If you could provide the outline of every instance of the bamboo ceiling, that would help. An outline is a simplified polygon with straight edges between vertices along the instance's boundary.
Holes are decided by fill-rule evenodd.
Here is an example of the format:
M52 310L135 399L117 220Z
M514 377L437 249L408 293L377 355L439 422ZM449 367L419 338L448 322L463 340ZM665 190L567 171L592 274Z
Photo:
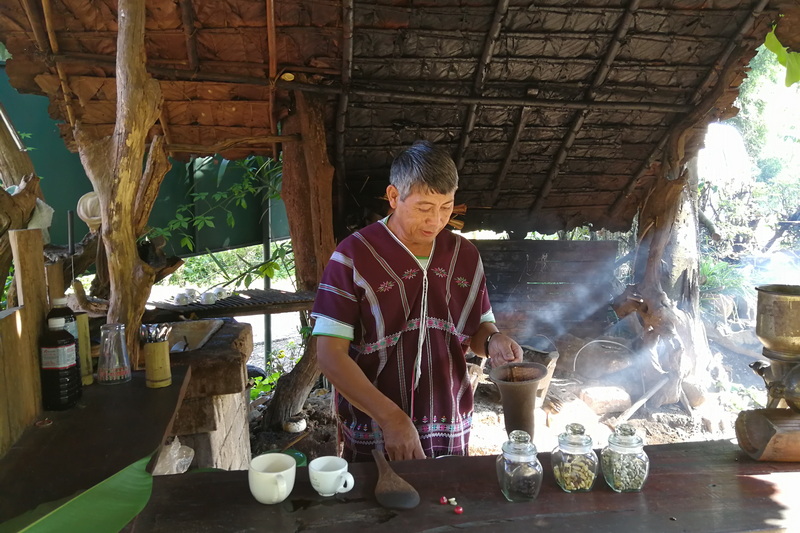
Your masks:
M758 0L537 0L389 0L370 2L346 0L146 0L148 16L146 40L148 70L161 84L165 105L153 133L162 132L174 157L219 153L231 159L253 153L270 154L280 142L294 142L279 135L279 123L291 107L292 88L328 95L329 156L336 169L340 212L358 217L385 190L391 158L418 138L449 146L461 172L457 202L467 203L466 227L548 232L590 224L616 230L627 229L661 170L671 130L697 123L686 143L687 155L697 151L706 123L735 114L732 104L747 63L780 12L796 20L797 2ZM72 147L72 123L101 136L112 133L115 109L116 2L109 0L10 0L0 5L0 37L14 57L6 65L12 84L22 92L48 95L67 144ZM782 35L779 23L779 38L794 46L798 36Z

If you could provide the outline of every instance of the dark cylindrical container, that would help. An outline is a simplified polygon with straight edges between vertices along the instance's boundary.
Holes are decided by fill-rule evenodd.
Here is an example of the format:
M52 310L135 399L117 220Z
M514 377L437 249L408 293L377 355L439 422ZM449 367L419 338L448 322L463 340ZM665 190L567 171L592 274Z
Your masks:
M48 329L43 336L40 342L40 372L42 391L43 406L45 410L61 410L70 408L76 404L82 393L81 377L76 348L76 339L65 330L65 319L61 317L48 318Z

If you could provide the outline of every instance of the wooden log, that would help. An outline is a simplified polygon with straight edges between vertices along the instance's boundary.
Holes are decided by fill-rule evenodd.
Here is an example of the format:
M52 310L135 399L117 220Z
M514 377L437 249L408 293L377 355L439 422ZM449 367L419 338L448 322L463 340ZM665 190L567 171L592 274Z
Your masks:
M756 461L767 461L795 462L800 461L800 415L789 409L759 409L740 412L735 423L735 431L740 448Z

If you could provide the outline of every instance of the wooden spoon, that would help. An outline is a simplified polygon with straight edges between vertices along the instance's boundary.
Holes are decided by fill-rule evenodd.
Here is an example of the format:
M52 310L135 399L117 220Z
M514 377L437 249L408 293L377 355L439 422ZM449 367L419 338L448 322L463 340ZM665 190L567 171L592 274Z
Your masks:
M411 509L417 507L420 501L420 497L417 491L407 482L394 472L381 451L373 449L372 452L379 470L379 477L375 489L375 495L378 503L384 507L392 509Z

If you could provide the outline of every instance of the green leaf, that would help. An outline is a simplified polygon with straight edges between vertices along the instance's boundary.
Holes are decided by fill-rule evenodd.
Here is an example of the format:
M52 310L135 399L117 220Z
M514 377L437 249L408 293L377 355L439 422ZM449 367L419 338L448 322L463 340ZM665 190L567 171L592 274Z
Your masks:
M217 176L217 187L219 187L221 183L227 168L230 161L226 159L222 159L219 165Z
M766 48L775 54L779 63L785 67L787 64L787 53L786 48L780 42L775 34L775 28L773 27L772 31L766 35L764 44Z
M245 277L244 280L245 287L249 288L249 287L252 282L252 275L248 273Z
M232 212L228 211L227 213L226 222L227 220L227 225L232 228L235 226L235 219Z
M27 513L0 525L0 532L4 533L14 531L44 533L48 532L59 533L73 531L120 531L146 506L152 491L152 477L145 469L151 457L145 457L125 468L112 476L53 509L52 502L44 504Z
M789 52L787 58L785 83L786 87L789 87L800 80L800 53L794 52Z
M180 240L181 246L182 246L190 250L190 251L194 251L194 246L193 241L191 237L187 235L186 235Z
M214 228L215 226L212 218L210 216L205 222L208 227Z

